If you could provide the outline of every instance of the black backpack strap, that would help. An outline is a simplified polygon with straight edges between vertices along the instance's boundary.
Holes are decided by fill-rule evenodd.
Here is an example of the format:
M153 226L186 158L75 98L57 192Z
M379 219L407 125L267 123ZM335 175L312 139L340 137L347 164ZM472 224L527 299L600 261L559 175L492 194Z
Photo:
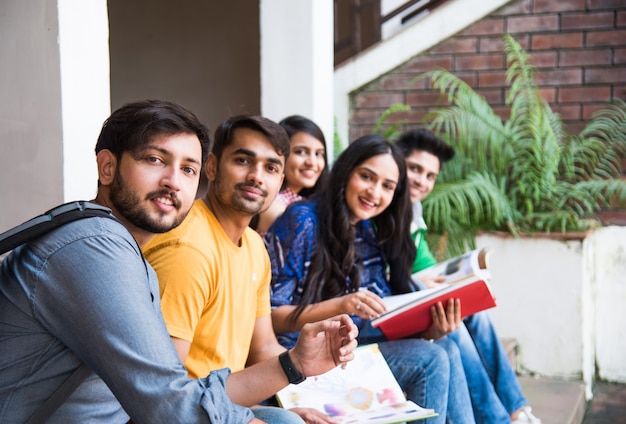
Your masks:
M85 201L76 201L60 205L5 232L0 235L0 254L7 252L35 238L69 222L79 219L97 216L106 217L116 219L112 214L110 209L96 203Z
M65 401L92 371L83 363L64 381L62 385L58 387L52 395L41 405L37 409L26 422L25 424L43 424Z
M67 223L80 219L92 217L107 217L116 220L110 209L96 203L85 201L76 201L60 205L5 232L0 235L0 255ZM27 424L37 424L44 423L65 401L92 371L83 363L67 378L43 404L39 406L27 422Z

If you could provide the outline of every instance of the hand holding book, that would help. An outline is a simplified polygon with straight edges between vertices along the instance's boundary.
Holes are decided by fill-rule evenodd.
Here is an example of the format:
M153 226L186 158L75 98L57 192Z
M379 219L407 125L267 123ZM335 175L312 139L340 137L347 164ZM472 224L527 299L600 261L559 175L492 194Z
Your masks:
M372 327L379 327L386 337L390 340L411 336L426 331L433 323L431 307L441 302L443 306L450 307L447 300L454 299L460 299L460 314L462 318L483 310L496 306L494 297L488 284L489 274L487 258L488 252L484 250L475 250L458 257L442 262L413 275L413 279L419 279L420 275L440 275L446 277L445 282L436 287L405 294L386 297L384 300L387 307L387 312L372 320Z

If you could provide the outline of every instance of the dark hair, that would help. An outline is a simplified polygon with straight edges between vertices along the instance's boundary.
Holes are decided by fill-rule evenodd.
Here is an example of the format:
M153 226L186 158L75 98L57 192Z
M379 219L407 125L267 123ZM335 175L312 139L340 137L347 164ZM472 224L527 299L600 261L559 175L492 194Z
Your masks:
M401 134L395 143L400 149L405 157L411 155L413 151L425 151L439 158L440 168L443 167L443 164L453 158L455 153L453 148L431 132L425 129L414 129Z
M285 129L290 139L297 133L305 133L320 141L324 147L324 156L325 166L317 181L313 187L305 187L298 193L303 197L308 197L315 193L319 188L325 185L329 177L329 165L327 153L327 146L323 132L313 121L305 117L298 115L292 115L285 118L279 122L279 125ZM287 184L286 178L283 184L283 188L285 188Z
M265 135L269 140L271 144L279 155L284 156L286 162L290 150L289 139L284 129L275 122L267 118L256 115L237 115L229 118L222 122L217 128L215 132L214 141L211 151L216 157L218 162L221 158L224 148L232 142L234 131L239 128L246 128L257 131Z
M354 243L355 231L350 222L350 213L345 196L345 188L350 177L355 168L368 159L381 154L391 154L399 169L399 180L390 205L379 215L372 219L380 247L390 268L390 283L393 293L404 293L410 291L410 282L411 268L416 255L416 248L410 234L410 225L412 218L412 208L408 190L405 160L398 148L378 135L367 135L354 140L336 160L331 170L329 185L314 196L318 201L318 238L306 278L300 303L291 315L292 319L297 319L307 305L343 295L347 290L351 292L360 289L360 269L363 265L355 252Z
M194 133L200 141L202 152L202 165L204 165L208 154L210 139L208 130L191 111L178 104L166 101L156 100L146 100L126 104L113 112L103 125L95 149L96 154L105 149L110 150L115 156L119 160L124 152L134 152L146 145L159 135L174 135L184 133Z

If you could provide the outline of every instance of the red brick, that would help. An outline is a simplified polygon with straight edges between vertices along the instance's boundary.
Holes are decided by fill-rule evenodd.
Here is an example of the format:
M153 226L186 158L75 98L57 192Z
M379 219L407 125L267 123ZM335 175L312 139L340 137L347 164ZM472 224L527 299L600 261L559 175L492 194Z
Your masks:
M558 89L558 103L566 103L575 102L580 103L585 102L610 101L611 95L611 90L609 86L598 87L598 86L586 86L581 87L563 87Z
M605 28L612 28L614 21L614 13L612 12L584 13L564 14L561 18L561 30L580 29Z
M586 37L586 43L585 43L587 47L598 46L618 46L626 44L626 29L624 30L602 31L587 32Z
M380 111L376 109L357 109L352 111L350 119L350 122L357 125L366 124L376 124L377 120L380 115Z
M430 79L426 78L415 78L411 80L410 80L407 86L407 89L412 90L420 90L426 89L429 87L430 83Z
M611 9L620 8L620 9L624 7L624 0L587 0L587 5L588 9L592 10L597 9Z
M431 50L431 53L472 53L477 52L477 48L478 42L477 38L466 38L462 39L456 38L452 38L443 42Z
M499 88L494 88L492 89L479 89L475 90L477 94L481 95L490 105L497 105L504 104L505 100L503 90Z
M557 55L556 51L538 51L536 52L532 52L530 59L530 63L537 68L549 68L557 66Z
M617 17L616 21L617 27L625 27L626 25L626 10L622 11L618 11L617 13Z
M532 0L517 0L519 1L514 1L504 6L498 10L493 13L492 12L492 16L505 16L521 14L527 14L531 12Z
M606 108L606 103L600 103L598 104L583 104L583 111L582 118L586 121L590 120L595 112L596 112L605 108Z
M462 70L466 70L497 69L505 67L505 59L503 54L484 54L482 55L457 55L455 58L455 63L454 67L455 71Z
M452 68L453 59L452 56L447 55L445 56L418 56L410 60L407 64L404 65L399 69L403 72L424 72L439 68L442 68L447 70L451 70Z
M613 91L612 98L620 98L624 100L626 100L626 85L614 85L613 87Z
M583 33L568 33L566 34L532 35L531 42L531 50L542 50L558 48L579 48L583 47Z
M509 17L507 20L507 32L512 33L520 33L545 31L554 30L558 30L558 15L539 15L535 16Z
M481 53L498 52L500 53L504 51L504 49L502 37L481 37L479 40L479 50ZM518 34L514 37L523 49L527 50L528 48L530 36L528 35Z
M581 84L583 76L581 69L555 69L557 70L545 71L538 71L535 75L535 80L537 84L541 86L550 85L572 85Z
M400 93L385 93L375 92L373 93L364 93L357 95L356 100L357 107L370 108L386 108L394 104L401 103L404 101L404 96Z
M585 128L586 124L584 121L576 121L572 122L564 122L567 133L571 135L577 135Z
M383 76L380 80L379 87L382 90L405 90L410 88L415 89L421 89L425 88L426 84L425 78L414 82L417 75L405 74L391 74Z
M581 117L581 109L580 105L551 105L552 110L560 115L562 120L579 120Z
M385 122L388 123L400 123L404 122L409 123L415 123L420 122L423 118L426 112L426 108L420 108L405 112L399 112L391 114Z
M585 11L585 0L560 0L556 1L554 0L535 0L533 9L533 13L560 12L581 11Z
M406 94L406 98L405 103L412 107L418 107L437 106L442 105L447 103L447 94L442 94L438 91L430 90L428 91L410 92Z
M622 83L626 82L626 67L615 67L611 68L593 68L585 70L584 84L603 83Z
M488 71L486 72L481 72L478 76L478 87L482 88L487 87L497 87L506 86L506 71Z
M487 35L500 34L504 33L504 19L500 18L486 18L472 25L468 28L456 35L466 36L471 35Z
M349 135L350 141L351 142L362 136L372 134L373 131L375 126L359 126L353 127L355 126L350 125ZM335 152L335 155L338 156L340 152Z
M459 71L461 72L454 72L454 75L470 86L474 87L476 84L476 73L474 72L465 72ZM430 83L428 87L432 86Z
M611 49L606 49L594 50L588 49L574 50L561 51L559 54L559 66L563 67L574 66L597 65L611 65Z
M498 116L504 121L508 120L510 117L510 107L506 106L496 106L492 107L492 109L497 116Z
M538 89L541 97L547 102L550 103L554 103L556 100L556 89L552 87L543 87Z

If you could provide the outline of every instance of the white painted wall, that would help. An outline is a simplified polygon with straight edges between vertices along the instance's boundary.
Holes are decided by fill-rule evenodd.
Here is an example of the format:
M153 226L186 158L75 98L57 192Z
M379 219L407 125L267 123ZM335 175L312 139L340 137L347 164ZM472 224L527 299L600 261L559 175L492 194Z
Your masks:
M333 3L329 0L260 0L261 56L261 114L278 121L292 114L299 114L311 119L319 125L325 135L330 158L332 155L333 125Z
M511 0L464 0L447 2L428 15L419 20L419 25L413 25L395 34L388 39L372 48L364 51L358 55L342 64L335 70L334 79L334 113L337 120L337 133L345 145L348 141L350 93L368 83L399 66L418 54L436 45L509 2Z
M490 264L492 271L492 287L499 306L489 311L500 336L518 340L520 348L519 362L523 370L540 375L570 379L583 379L586 385L587 397L591 398L591 387L597 365L599 377L611 381L626 382L626 312L626 301L626 228L613 226L597 230L583 240L558 240L551 238L504 238L490 234L477 236L477 248L489 247L494 250Z
M595 354L598 376L604 380L626 383L626 227L609 226L596 231L586 242L593 246L594 256L594 266L590 273L594 279L590 295L595 305L594 325L591 330L595 336Z

